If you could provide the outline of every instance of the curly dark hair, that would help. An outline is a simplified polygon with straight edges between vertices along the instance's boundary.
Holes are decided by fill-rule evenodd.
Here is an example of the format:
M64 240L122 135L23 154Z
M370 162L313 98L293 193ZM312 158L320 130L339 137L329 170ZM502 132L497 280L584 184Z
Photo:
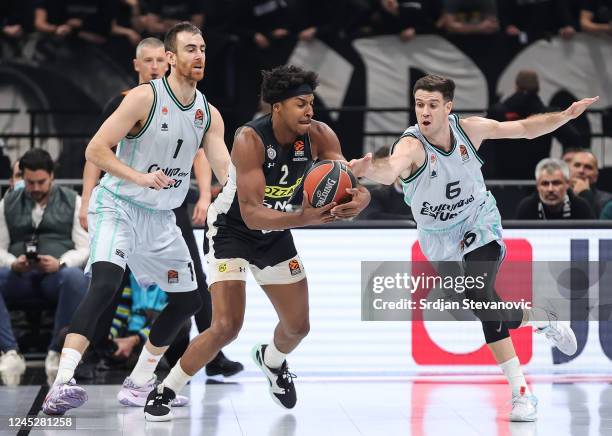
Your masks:
M292 89L296 89L302 85L308 85L314 90L319 85L318 74L312 71L307 71L299 67L291 65L283 65L272 69L268 71L262 71L262 76L261 95L264 102L271 104L282 100L282 96Z

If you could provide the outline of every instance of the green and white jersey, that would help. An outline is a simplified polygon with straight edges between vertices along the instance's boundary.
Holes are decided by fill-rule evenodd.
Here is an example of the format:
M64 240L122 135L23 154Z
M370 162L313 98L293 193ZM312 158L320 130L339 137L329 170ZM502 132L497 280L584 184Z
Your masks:
M449 230L465 220L487 201L495 201L487 191L481 171L482 161L470 140L459 124L459 118L453 113L449 117L452 147L448 153L428 142L417 125L407 128L400 138L411 136L417 139L423 144L426 155L426 159L422 166L408 178L402 180L405 202L410 205L419 230L426 231L442 231Z
M118 145L116 155L119 160L139 172L150 173L161 169L166 175L174 180L173 184L158 191L152 188L142 187L107 173L99 185L116 196L143 207L160 210L174 209L182 204L189 188L190 175L194 157L210 125L210 113L209 106L203 94L196 89L193 102L184 107L175 96L165 77L150 82L154 95L153 103L148 117L142 129L135 136L127 135Z

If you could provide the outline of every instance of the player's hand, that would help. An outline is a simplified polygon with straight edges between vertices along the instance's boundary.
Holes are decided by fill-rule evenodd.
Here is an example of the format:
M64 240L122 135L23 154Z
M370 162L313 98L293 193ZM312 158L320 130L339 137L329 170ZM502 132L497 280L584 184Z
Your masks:
M139 186L152 188L156 190L160 190L174 183L174 180L169 177L162 170L158 170L151 173L141 174L141 176L137 182Z
M21 255L15 259L11 265L11 269L13 272L20 273L28 272L30 270L30 266L28 261L25 255Z
M45 273L53 273L58 271L60 267L60 260L50 255L39 255L37 266L39 270Z
M304 225L314 225L327 223L335 221L335 217L331 215L330 210L338 204L334 202L319 208L314 208L310 203L308 199L309 198L308 194L304 189L303 194L303 198L301 214L301 220Z
M88 202L82 200L78 215L79 222L83 229L88 230L87 213L88 215Z
M194 208L192 219L193 223L197 225L203 225L206 223L207 213L208 208L211 203L209 199L199 199Z
M331 214L338 219L350 219L355 217L369 205L371 198L370 192L363 186L359 186L356 188L347 188L346 192L352 195L351 201L337 206L331 210Z
M589 98L585 98L579 101L575 102L562 113L570 119L574 119L581 115L588 107L599 100L599 96Z
M577 178L573 178L571 182L572 189L575 195L576 194L577 195L586 190L590 190L590 184L588 180L588 179Z
M367 153L365 156L359 159L352 159L348 164L352 172L355 177L361 177L365 176L367 172L371 169L372 165L372 153Z

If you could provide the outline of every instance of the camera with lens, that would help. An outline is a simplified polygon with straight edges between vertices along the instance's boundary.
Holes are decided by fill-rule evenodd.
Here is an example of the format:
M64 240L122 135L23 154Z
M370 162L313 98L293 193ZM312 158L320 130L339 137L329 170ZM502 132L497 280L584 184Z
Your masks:
M28 261L37 261L39 256L38 251L38 239L34 237L29 241L25 241L25 255Z

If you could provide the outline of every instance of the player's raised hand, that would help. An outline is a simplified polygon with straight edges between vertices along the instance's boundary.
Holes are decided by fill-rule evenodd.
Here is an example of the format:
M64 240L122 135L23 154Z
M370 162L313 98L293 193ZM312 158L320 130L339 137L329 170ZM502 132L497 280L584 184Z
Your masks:
M169 177L162 170L158 170L151 173L142 174L140 178L137 183L139 186L152 188L156 190L160 190L174 183L174 180Z
M371 197L368 189L363 186L359 186L355 188L347 188L346 190L352 197L351 201L338 205L331 210L331 214L338 219L350 219L355 217L366 208L370 201Z
M352 172L355 177L363 177L372 166L372 153L367 153L365 156L359 159L352 159L348 164Z
M572 103L572 105L565 110L564 113L569 119L574 119L581 115L588 107L599 100L599 96L589 98L585 98L576 102Z
M313 207L310 203L308 194L305 189L303 192L303 198L301 214L302 222L305 225L314 225L332 222L337 218L331 215L331 209L338 204L334 202L318 208Z

